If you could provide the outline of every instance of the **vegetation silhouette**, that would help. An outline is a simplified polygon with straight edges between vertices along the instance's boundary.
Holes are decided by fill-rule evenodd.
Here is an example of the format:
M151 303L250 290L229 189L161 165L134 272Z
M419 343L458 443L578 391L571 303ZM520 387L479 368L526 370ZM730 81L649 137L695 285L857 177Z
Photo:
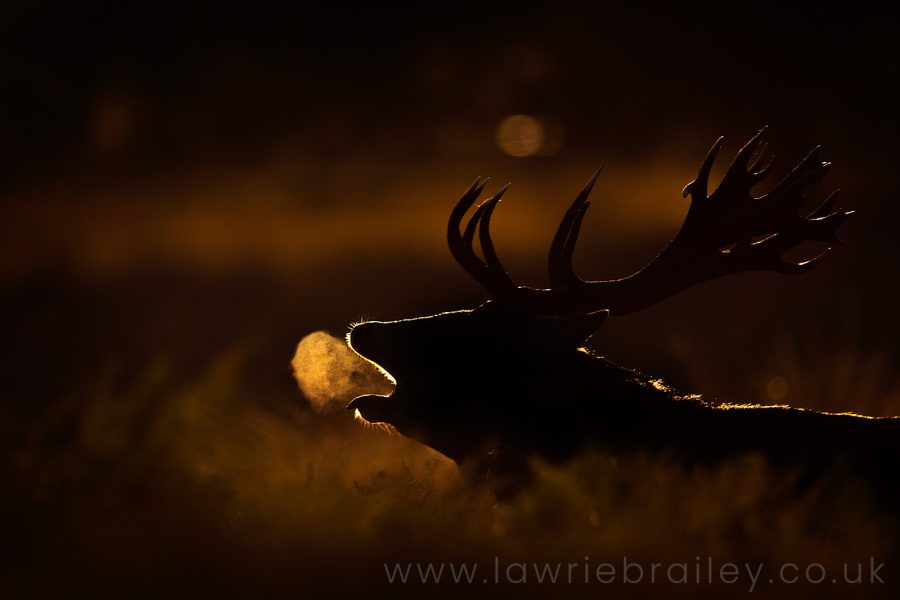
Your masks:
M695 178L682 192L692 200L683 226L666 248L643 269L623 279L587 282L576 275L571 258L597 171L565 214L549 250L549 289L516 286L502 265L492 243L489 223L506 187L479 205L463 229L460 224L483 190L486 180L476 180L454 207L448 222L448 243L455 260L490 293L491 299L476 308L389 322L368 321L354 325L346 339L353 350L385 371L397 385L390 395L360 395L346 406L361 420L392 425L396 430L437 450L489 481L502 495L514 491L528 478L528 459L536 456L556 463L592 448L615 454L639 452L662 453L687 466L709 466L750 453L760 453L771 468L796 475L797 485L804 490L830 473L849 473L864 480L877 499L893 506L900 497L896 476L900 454L900 418L827 413L784 406L729 405L679 393L660 381L615 364L581 347L609 316L635 312L695 284L730 274L758 270L801 275L821 263L831 246L843 244L836 231L853 213L836 207L837 189L816 209L804 211L806 190L826 174L831 163L821 161L818 146L769 192L755 197L750 191L769 175L773 162L765 157L765 127L739 151L716 189L708 194L708 178L723 138L712 145ZM797 263L786 260L784 254L809 240L829 247L815 258ZM474 251L477 234L483 257Z

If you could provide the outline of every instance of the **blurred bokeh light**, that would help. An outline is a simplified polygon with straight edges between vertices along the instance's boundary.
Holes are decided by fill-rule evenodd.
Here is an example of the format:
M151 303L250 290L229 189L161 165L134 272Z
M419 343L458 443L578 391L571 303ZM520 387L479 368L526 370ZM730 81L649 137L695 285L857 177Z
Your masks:
M501 150L510 156L519 157L533 156L541 150L544 144L545 138L544 128L538 119L527 115L512 115L503 119L497 127L496 135L497 143Z
M506 116L497 126L495 136L498 147L505 153L514 157L525 157L537 155L553 155L560 151L563 145L564 133L559 120L551 117L540 117L521 114Z

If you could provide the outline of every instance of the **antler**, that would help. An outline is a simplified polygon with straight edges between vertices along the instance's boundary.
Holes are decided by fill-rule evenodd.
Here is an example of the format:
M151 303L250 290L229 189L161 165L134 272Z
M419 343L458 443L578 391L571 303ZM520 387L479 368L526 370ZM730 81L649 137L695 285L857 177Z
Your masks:
M794 263L785 260L782 255L805 241L817 241L832 245L844 245L836 231L854 212L835 208L839 190L835 190L818 208L802 216L806 189L827 173L831 163L819 161L820 147L816 147L769 193L754 198L750 190L767 177L772 167L771 158L763 165L765 127L737 153L716 190L711 195L707 193L709 175L724 138L719 138L706 156L695 180L684 187L683 196L691 195L691 204L681 229L665 249L643 269L628 277L607 281L585 281L578 277L573 268L572 257L580 227L589 205L588 197L600 172L594 174L564 216L551 246L549 260L550 289L516 287L499 261L490 239L490 218L506 187L479 206L468 223L464 234L460 234L459 224L482 190L486 181L476 180L453 210L448 227L448 239L455 259L498 300L513 302L524 309L545 314L573 314L608 308L613 315L636 311L698 283L729 274L755 270L767 270L790 274L805 273L821 262L828 250L810 260ZM479 230L484 262L474 253L472 243L476 226Z
M459 264L495 298L505 297L515 292L517 288L502 265L494 249L489 232L490 219L494 209L508 188L509 184L503 187L493 196L479 206L467 224L464 233L460 234L460 225L463 217L479 196L488 180L477 178L464 194L451 213L448 223L448 243L452 254ZM480 228L479 239L486 260L482 260L474 251L473 243L476 227Z

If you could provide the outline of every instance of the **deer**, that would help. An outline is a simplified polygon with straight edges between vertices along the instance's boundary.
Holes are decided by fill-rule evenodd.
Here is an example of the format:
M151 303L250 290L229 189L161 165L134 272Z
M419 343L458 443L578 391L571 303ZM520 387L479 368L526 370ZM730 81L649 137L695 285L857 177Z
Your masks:
M367 321L352 326L346 338L351 349L381 370L396 385L390 395L360 395L347 404L357 420L384 425L428 446L460 464L473 464L477 475L502 483L526 481L530 457L560 463L591 447L616 455L638 452L658 453L687 466L712 466L743 455L759 454L772 469L793 473L807 486L838 468L846 469L869 484L876 497L892 503L900 499L900 417L871 417L848 413L826 413L801 408L720 403L680 393L661 381L614 363L583 346L608 317L633 313L707 280L750 271L769 271L791 275L807 273L822 262L832 247L846 245L836 231L854 212L837 207L838 189L812 210L805 209L809 187L823 178L832 164L821 160L818 145L767 193L755 197L751 190L769 176L774 160L767 155L765 127L738 151L714 192L708 191L710 173L725 138L720 136L708 152L695 177L681 192L691 200L683 225L666 247L641 270L620 279L593 281L581 279L573 269L573 253L599 171L595 172L563 216L549 249L549 289L516 285L500 261L490 236L490 221L509 184L478 205L463 228L462 221L483 192L487 179L477 178L453 207L446 232L450 252L456 261L491 297L475 308L393 321ZM783 255L810 240L827 246L818 256L801 262L788 261ZM482 256L474 251L477 234Z

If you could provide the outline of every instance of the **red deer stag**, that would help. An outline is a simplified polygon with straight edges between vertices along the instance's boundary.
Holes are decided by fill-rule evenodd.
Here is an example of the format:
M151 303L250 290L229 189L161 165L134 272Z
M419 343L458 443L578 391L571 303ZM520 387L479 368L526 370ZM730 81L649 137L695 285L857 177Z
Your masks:
M837 190L817 208L804 215L805 190L824 176L831 164L820 160L818 146L768 193L756 198L750 190L770 173L772 161L762 164L764 128L739 151L715 191L708 194L709 173L723 140L712 145L695 178L682 192L692 198L684 223L670 244L642 270L625 278L608 281L584 281L573 270L572 255L597 174L593 176L564 215L549 252L549 290L515 285L498 259L489 232L491 217L506 187L479 205L462 231L461 222L485 186L483 179L474 181L450 214L447 234L450 250L457 262L490 293L491 299L474 309L389 322L365 322L352 327L347 339L352 349L390 374L397 386L389 396L363 395L348 404L359 419L384 423L456 460L491 466L493 473L525 473L520 469L530 455L560 461L589 446L613 453L636 451L660 452L688 464L711 464L745 453L760 452L774 468L794 469L808 482L841 465L871 483L878 497L899 499L900 418L873 418L784 407L716 405L694 396L680 396L660 383L595 355L580 347L609 316L634 312L698 283L729 274L759 269L798 275L816 267L828 252L801 263L787 262L782 255L806 240L840 245L836 230L853 213L836 207ZM472 248L477 233L484 259Z

